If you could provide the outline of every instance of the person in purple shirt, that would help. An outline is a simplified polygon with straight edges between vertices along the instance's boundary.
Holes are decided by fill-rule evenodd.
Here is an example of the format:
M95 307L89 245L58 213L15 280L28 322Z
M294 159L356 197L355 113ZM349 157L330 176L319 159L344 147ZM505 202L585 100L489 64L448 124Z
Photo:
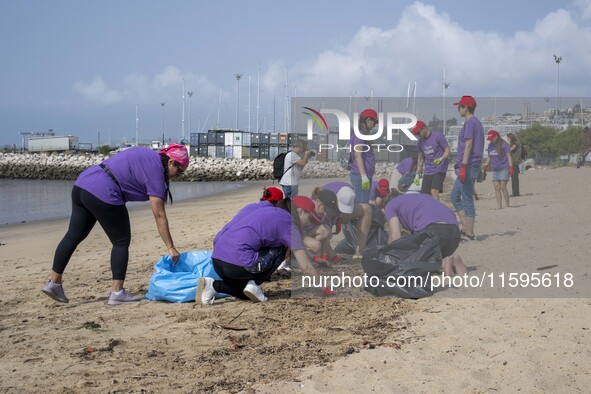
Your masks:
M313 202L306 196L295 196L292 200L286 199L279 201L276 206L267 201L251 204L245 207L228 223L220 231L214 239L212 258L214 268L221 280L205 277L199 278L196 296L196 302L206 305L212 304L216 293L225 293L241 299L249 299L254 302L264 302L268 300L260 286L264 282L269 280L271 275L283 261L289 248L305 275L318 276L317 272L311 264L306 253L301 230L306 225L315 217L315 208ZM323 289L325 295L333 294L329 290Z
M356 196L355 203L361 203L368 204L370 187L375 170L375 155L373 151L373 146L360 138L353 132L351 136L350 143L351 150L350 157L351 161L350 178ZM378 115L376 111L372 109L365 109L359 114L358 128L359 132L364 135L368 135L378 123Z
M448 142L442 133L430 130L425 123L418 120L416 126L412 129L412 133L420 136L417 145L419 151L417 171L422 178L421 194L431 194L435 199L439 200L439 193L443 191L443 184L446 176L449 163L448 158L451 152Z
M141 300L141 297L131 295L123 287L127 269L131 236L130 221L125 202L130 201L149 201L155 218L158 231L173 262L178 261L179 253L173 243L165 210L165 203L170 195L169 188L169 179L181 175L189 165L189 159L186 147L182 145L172 144L158 152L142 147L131 147L105 160L99 165L91 166L81 173L75 182L72 192L72 212L68 230L55 252L51 277L42 291L56 301L65 303L69 302L61 285L63 272L76 248L88 235L98 221L112 243L111 259L112 289L107 304L114 305Z
M492 181L494 186L497 205L497 209L503 209L502 203L504 198L506 208L510 206L507 184L510 176L514 176L514 170L510 147L508 143L502 140L499 134L496 130L489 130L487 138L489 144L487 149L488 153L488 157L484 165L485 171L492 170Z
M462 229L462 234L466 240L474 240L474 225L476 213L474 204L473 193L474 184L480 174L482 160L484 149L484 130L482 124L479 119L474 116L474 112L477 105L475 99L471 96L462 96L459 102L454 103L458 108L459 113L465 120L458 137L457 163L459 170L458 177L453 185L451 193L451 200L454 207L460 218Z
M444 204L425 194L399 194L396 190L391 193L387 199L385 210L385 215L390 234L389 243L393 242L401 237L401 227L412 234L428 231L435 233L439 240L439 245L442 255L442 271L449 276L467 274L467 269L459 255L455 254L461 238L460 232L455 214Z

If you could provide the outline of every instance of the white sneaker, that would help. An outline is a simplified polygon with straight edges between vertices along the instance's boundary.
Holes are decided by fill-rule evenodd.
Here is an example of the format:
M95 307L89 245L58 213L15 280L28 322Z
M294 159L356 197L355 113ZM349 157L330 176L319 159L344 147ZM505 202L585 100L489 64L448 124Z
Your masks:
M247 284L243 292L250 300L256 303L260 302L264 302L268 301L267 297L265 297L264 293L261 287L257 285L256 284L253 280L250 280Z
M214 303L216 291L213 287L214 279L206 277L199 278L196 295L196 302L202 305L210 305Z

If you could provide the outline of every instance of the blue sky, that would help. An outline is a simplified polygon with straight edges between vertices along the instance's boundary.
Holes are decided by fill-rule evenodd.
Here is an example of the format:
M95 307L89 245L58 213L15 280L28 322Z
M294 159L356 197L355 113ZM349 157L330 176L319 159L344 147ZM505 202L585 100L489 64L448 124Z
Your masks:
M556 96L557 67L551 56L555 53L564 56L560 68L560 94L565 96L588 97L591 87L591 0L466 2L457 0L439 1L249 1L26 1L1 1L0 7L0 49L2 57L0 80L0 145L21 144L20 131L44 131L50 128L58 135L78 135L81 141L96 143L100 131L102 144L111 136L111 144L135 137L135 109L138 105L140 141L158 139L162 130L162 101L166 138L180 139L183 78L186 90L195 92L190 101L191 129L216 127L219 111L220 127L235 127L237 90L236 73L244 74L240 84L240 128L248 128L249 75L251 130L256 127L257 69L260 61L260 128L272 129L274 116L277 131L283 128L285 69L288 74L289 96L368 96L405 96L409 81L417 81L417 96L440 97L443 65L451 85L447 96ZM189 132L189 100L186 96L185 133ZM222 104L217 105L222 90Z

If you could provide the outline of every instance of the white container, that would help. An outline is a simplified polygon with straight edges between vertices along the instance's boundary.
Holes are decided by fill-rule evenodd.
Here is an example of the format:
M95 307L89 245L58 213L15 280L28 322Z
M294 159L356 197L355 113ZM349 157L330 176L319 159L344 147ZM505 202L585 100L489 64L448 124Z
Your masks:
M227 146L233 146L234 144L234 132L225 132L225 141L224 145Z
M233 146L232 149L233 149L233 153L232 157L234 158L241 159L242 157L242 146Z
M225 158L232 158L233 156L233 151L234 147L230 146L226 146L225 149Z
M249 132L244 132L242 135L242 146L250 147L251 145L251 135L253 135Z
M241 132L234 132L233 135L233 146L242 146L243 144L243 133Z
M215 158L216 156L216 146L214 145L208 145L207 152L207 156L211 158Z

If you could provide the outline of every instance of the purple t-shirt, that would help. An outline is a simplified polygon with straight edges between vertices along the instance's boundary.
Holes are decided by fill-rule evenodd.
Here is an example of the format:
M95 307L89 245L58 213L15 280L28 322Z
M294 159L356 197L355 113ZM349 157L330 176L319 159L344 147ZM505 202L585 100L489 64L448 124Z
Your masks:
M408 157L400 161L396 167L396 169L400 174L405 175L411 172L413 167L414 161L412 157Z
M421 231L431 224L436 223L458 224L455 214L445 205L431 196L426 194L403 194L391 200L386 206L385 211L386 221L388 222L394 217L398 217L402 227L412 233Z
M164 170L159 153L144 147L132 147L116 154L102 162L111 172L121 186L121 191L111 177L98 165L92 166L83 171L75 181L75 185L87 191L105 203L116 205L122 205L129 201L147 201L151 195L164 199L166 191Z
M502 141L502 152L500 155L497 151L496 144L490 142L487 149L490 159L491 166L493 171L497 171L505 169L509 167L509 161L508 163L507 153L510 153L510 148L508 144L504 141Z
M248 267L253 267L259 256L259 250L266 248L287 247L292 250L302 250L304 247L300 232L292 222L290 213L267 202L262 202L251 204L242 209L231 221L224 226L214 239L214 243L212 257L237 266Z
M433 162L434 160L443 156L446 147L448 147L448 142L441 132L431 131L430 136L426 139L419 139L417 144L418 148L424 155L424 167L423 171L424 175L432 175L441 172L446 172L449 164L448 159L443 160L439 165L435 166Z
M335 181L337 182L332 182L328 183L321 187L321 189L325 190L329 190L337 194L340 189L344 187L348 187L352 189L353 189L353 187L350 183L339 181Z
M466 163L469 166L477 165L481 163L484 150L484 129L479 119L474 116L465 121L458 136L457 159L457 163L461 165L463 161L464 150L466 145L466 139L472 139L472 148L470 152L469 157Z
M357 162L355 159L355 153L354 146L358 144L363 144L358 149L362 154L362 158L364 166L365 171L368 178L372 178L375 172L375 155L370 141L361 140L353 131L350 139L351 153L351 173L359 175L360 173ZM366 153L367 146L369 146L369 149Z

